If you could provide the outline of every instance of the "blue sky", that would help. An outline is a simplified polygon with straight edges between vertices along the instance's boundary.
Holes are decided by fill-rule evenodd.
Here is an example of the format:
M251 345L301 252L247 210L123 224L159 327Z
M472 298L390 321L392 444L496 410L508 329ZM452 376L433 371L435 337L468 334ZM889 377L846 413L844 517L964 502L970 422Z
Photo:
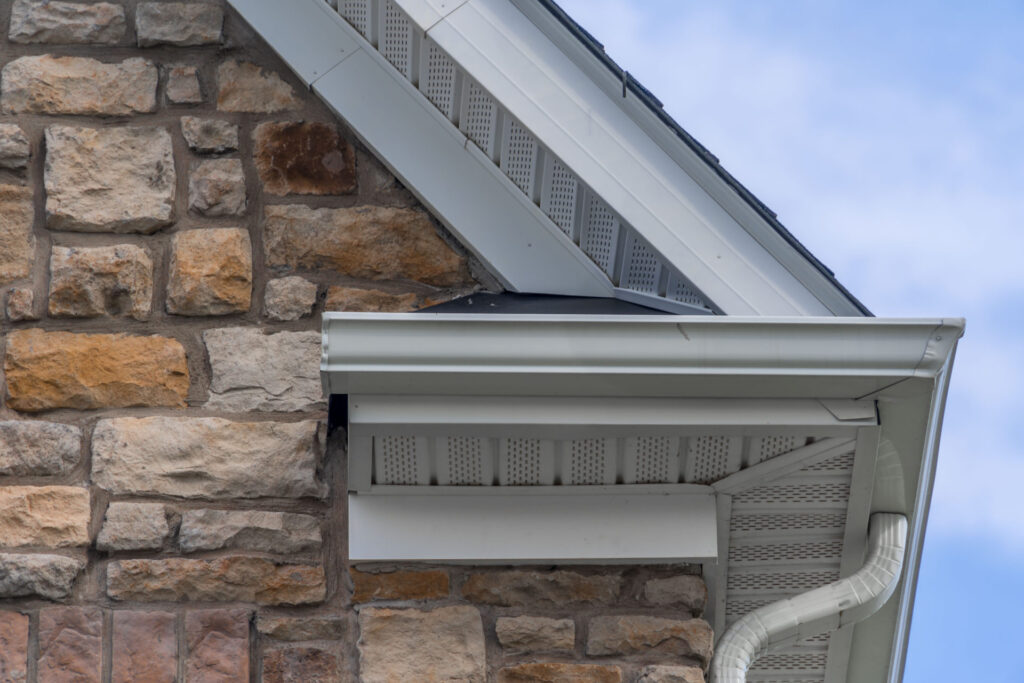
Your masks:
M776 212L784 224L879 316L964 316L969 320L952 381L905 679L907 683L955 680L1018 683L1024 680L1024 661L994 653L1018 650L1023 633L1016 616L1024 609L1024 455L1019 444L1024 442L1024 58L1024 2L991 0L984 3L799 0L698 3L675 0L561 0L560 4L602 42L611 56L649 87L678 121L720 158L724 166Z

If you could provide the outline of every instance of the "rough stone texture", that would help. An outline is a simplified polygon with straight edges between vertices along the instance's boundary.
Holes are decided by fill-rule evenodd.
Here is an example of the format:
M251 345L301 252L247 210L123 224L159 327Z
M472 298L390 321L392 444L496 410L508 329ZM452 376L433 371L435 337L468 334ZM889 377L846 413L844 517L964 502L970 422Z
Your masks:
M46 148L45 181L47 226L52 229L87 232L150 233L173 222L176 181L171 138L167 129L147 127L80 128L64 126L51 126L46 129Z
M8 486L0 488L0 545L7 547L32 546L63 547L89 545L90 495L87 488L64 486Z
M120 610L113 612L112 683L173 683L176 679L177 660L176 615L169 612L141 612Z
M145 2L138 5L136 12L136 28L138 44L143 47L164 44L180 46L190 46L220 43L223 20L223 11L219 4L204 3L156 2Z
M238 126L231 122L215 119L210 119L191 116L185 116L180 119L183 136L190 149L194 152L204 154L219 153L238 149Z
M267 284L264 296L265 313L269 319L279 321L294 321L311 314L312 309L316 302L317 286L305 279L297 276L290 276L271 280Z
M7 379L8 405L17 410L31 412L58 408L89 409L142 406L184 407L189 384L189 378L184 349L177 340L156 336L147 337L118 334L79 334L28 329L15 331L8 334L4 367Z
M502 617L497 619L496 626L497 637L502 646L507 652L520 653L543 652L572 652L575 644L575 623L570 619L556 619L528 616Z
M315 478L319 456L318 422L310 420L290 423L266 422L234 422L219 418L192 418L148 417L101 420L95 428L92 441L92 479L95 484L116 494L162 494L188 498L323 497L326 487Z
M50 268L51 274L48 309L51 316L62 317L129 317L139 320L146 320L150 317L153 294L153 261L144 249L135 245L123 244L103 247L72 247L54 246L51 253Z
M178 64L169 66L167 70L167 82L165 92L166 99L171 104L197 104L203 101L202 92L199 80L198 69L194 66Z
M53 600L65 599L70 593L75 579L85 566L85 560L57 555L0 553L0 598L10 598L39 596Z
M416 309L418 296L412 293L400 294L393 294L378 290L336 286L330 286L328 290L325 305L325 311L372 312L408 312Z
M504 606L563 605L582 603L613 604L619 597L622 581L620 575L585 575L570 571L561 570L550 572L512 570L471 574L463 586L463 596L471 602Z
M329 616L285 617L280 616L260 615L257 622L257 628L260 634L277 640L286 641L332 640L341 639L349 629L344 618Z
M51 0L44 2L37 0L15 0L11 13L10 29L8 35L11 41L17 43L86 44L117 44L124 35L126 30L125 10L122 5L104 2L97 2L86 4Z
M309 331L266 334L256 328L232 327L204 331L203 337L209 357L212 375L208 408L232 411L298 411L324 408L319 372L322 339L320 332Z
M706 621L699 619L680 620L641 615L605 616L596 617L590 621L586 651L588 655L629 655L647 653L658 653L675 657L693 657L705 666L709 663L712 653L713 640L711 628Z
M440 599L448 597L450 592L449 578L447 572L439 570L421 571L398 571L375 573L363 572L352 568L350 572L354 586L353 602L360 603L375 600L421 600Z
M37 56L23 56L8 63L2 70L0 104L5 112L65 115L100 115L117 116L153 112L156 108L157 69L151 61L140 58L130 58L120 63L105 63L90 58L65 56L41 55Z
M332 269L349 276L371 279L402 279L415 280L438 286L455 286L471 284L465 259L457 254L439 237L427 215L419 210L368 206L338 209L314 209L300 205L278 205L265 207L266 218L264 239L267 265L315 269Z
M99 683L101 679L102 635L102 613L100 609L69 607L55 607L40 610L39 622L38 680L50 683Z
M498 671L497 683L620 683L624 680L621 669L616 666L608 666L584 664L556 663L528 663L504 668Z
M170 532L164 505L148 503L111 502L107 510L104 521L96 542L97 548L103 551L154 549L160 549Z
M29 321L38 320L39 316L34 312L34 291L29 287L22 287L20 288L13 288L8 292L6 306L6 314L8 319L12 322Z
M301 102L292 87L283 81L278 74L264 70L256 64L234 60L227 60L218 67L218 109L222 111L238 112L271 113L301 107Z
M240 228L206 228L176 233L172 239L170 273L167 295L167 311L180 315L219 315L247 312L251 304L252 284L252 247L248 232Z
M206 509L202 510L187 510L183 514L178 536L182 552L193 552L202 550L241 549L281 554L301 553L318 549L322 544L319 520L309 515L268 511L236 511Z
M66 474L80 461L82 432L78 427L58 423L29 421L0 421L0 476L42 476Z
M188 651L186 662L186 682L191 683L249 683L249 627L250 613L245 610L235 609L231 610L208 610L188 612L185 618L185 634Z
M644 598L649 603L662 606L673 605L684 605L694 616L699 616L703 611L706 605L708 594L704 580L700 576L692 575L682 575L668 578L648 580L644 586Z
M33 225L34 213L31 188L11 185L0 185L0 284L6 284L29 276L35 249L35 237L33 233Z
M341 683L350 679L342 674L339 657L336 653L313 647L291 647L271 650L264 653L262 683Z
M440 607L430 612L408 609L397 610L367 607L359 612L361 636L359 642L361 680L365 683L391 683L395 681L482 683L486 680L485 642L480 614L475 607L467 606Z
M12 170L24 170L27 166L31 151L29 141L21 127L16 124L5 123L0 125L0 167Z
M705 683L705 678L702 670L698 667L678 666L663 666L655 665L645 667L641 673L638 683Z
M113 562L107 568L107 593L112 599L124 601L153 602L176 601L201 602L252 602L263 605L301 605L321 602L326 596L325 574L322 566L276 563L262 558L238 556L209 560L197 560L178 558L159 560L124 560Z
M192 165L189 181L189 209L205 216L234 216L244 214L247 205L245 183L241 161L237 159L212 159L198 162Z
M7 611L0 611L0 681L7 683L22 683L27 680L29 617L15 612Z
M258 125L253 132L255 164L266 193L281 196L292 194L315 195L333 195L353 193L357 187L355 149L340 136L335 126L322 123L284 122L266 122Z

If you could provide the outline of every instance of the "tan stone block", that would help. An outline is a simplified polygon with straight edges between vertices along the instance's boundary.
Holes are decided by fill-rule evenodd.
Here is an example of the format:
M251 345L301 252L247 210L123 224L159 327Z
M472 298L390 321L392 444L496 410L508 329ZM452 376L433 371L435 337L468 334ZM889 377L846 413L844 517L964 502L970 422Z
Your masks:
M353 602L360 603L375 600L424 600L448 598L450 591L449 578L447 572L441 570L413 571L400 570L389 572L372 573L351 569L350 572L354 586Z
M372 312L406 312L415 310L417 306L418 295L412 293L400 294L393 294L379 290L336 286L330 286L328 290L325 305L325 311Z
M158 560L124 560L113 562L107 568L107 595L115 600L145 602L249 602L264 605L292 605L313 604L323 601L327 593L323 567L303 564L283 564L257 557L233 556L210 560L196 560L177 558Z
M462 589L463 597L476 603L506 606L565 605L582 603L601 604L612 604L619 599L622 581L620 574L586 575L564 570L545 572L513 570L505 571L473 573L469 576Z
M678 620L642 615L596 617L590 621L586 651L590 656L651 654L657 653L674 657L692 657L705 667L710 662L713 646L712 630L707 622L701 619Z
M102 639L102 613L100 609L69 607L55 607L41 610L39 616L38 680L50 683L99 683L101 679Z
M16 171L22 171L27 167L31 152L30 143L23 130L18 124L4 123L0 125L0 167Z
M278 74L263 69L256 64L234 60L223 61L218 68L218 109L222 111L239 112L268 113L300 108L302 103L291 86L282 80Z
M289 617L260 615L257 622L257 628L260 634L277 640L286 641L332 640L341 639L351 629L345 618L332 616L315 616Z
M52 229L85 232L150 233L173 222L176 185L176 175L170 134L166 129L135 127L83 128L64 126L51 126L46 129L46 160L44 178L46 193L47 226Z
M267 283L264 296L265 315L271 320L284 321L292 321L310 315L316 302L317 292L317 285L297 275L271 280Z
M89 491L85 488L65 486L9 486L0 488L0 545L7 547L32 546L65 547L88 545L90 541L88 529L91 515Z
M116 45L124 35L127 27L124 7L119 4L104 2L93 2L86 4L78 2L64 2L57 0L42 2L38 0L15 0L11 13L9 40L16 43L87 44Z
M570 619L556 619L523 615L516 617L499 617L496 622L496 633L499 641L505 650L512 653L557 652L571 653L575 646L575 623Z
M275 205L266 207L264 240L267 265L314 269L332 269L342 274L367 279L408 279L438 286L457 286L472 284L465 259L456 253L441 239L427 215L419 210L367 206L338 209L314 209L300 205Z
M34 210L33 205L33 194L31 188L12 185L0 185L0 285L29 277L34 256L36 240L33 231Z
M6 112L64 115L100 115L117 116L153 112L156 108L157 69L151 61L140 58L130 58L122 62L108 63L84 57L42 55L38 56L23 56L8 63L2 70L0 104Z
M280 196L292 194L315 195L329 195L348 194L355 191L357 185L355 151L351 144L340 136L335 126L322 123L288 122L265 122L258 125L253 132L254 148L254 161L265 191L270 194Z
M0 421L0 476L41 476L65 474L81 460L81 448L82 430L75 426L49 422L19 421Z
M221 315L248 311L251 303L252 283L252 248L248 231L238 228L212 228L178 232L173 236L167 304L168 312L180 315Z
M29 616L9 611L0 611L0 681L7 683L22 683L27 681L29 623Z
M189 374L183 347L177 340L156 336L148 337L117 334L79 334L28 329L11 332L7 339L5 366L9 406L20 411L33 412L57 408L88 409L143 406L184 407L189 384Z
M342 683L352 680L349 676L343 674L340 659L337 653L315 647L289 647L265 651L263 659L263 683Z
M584 664L558 663L528 663L504 668L498 671L497 683L622 683L623 677L621 669L616 666L608 666Z
M39 320L39 316L35 313L34 306L34 293L32 289L28 287L21 287L19 288L13 288L8 292L6 306L6 315L8 320L12 322L31 321Z
M64 599L70 594L74 581L85 566L85 560L59 555L0 553L0 598L13 598L39 596L52 600Z
M189 209L205 216L234 216L244 214L247 204L247 199L244 174L240 159L214 159L197 162L192 165L189 181Z
M188 649L187 653L185 679L187 683L249 683L249 631L250 613L244 609L227 610L205 610L187 612L185 619L185 633Z
M153 294L153 263L147 252L136 245L124 244L107 247L72 247L54 246L51 253L50 268L51 274L48 309L50 315L56 317L129 317L139 320L146 320L150 317Z
M273 511L200 509L183 512L178 537L181 550L186 553L207 550L234 549L257 551L287 555L318 550L322 544L320 521L314 516Z
M484 683L486 676L485 642L480 614L475 608L468 606L452 606L426 611L402 609L365 608L358 613L361 635L358 645L360 653L360 674L362 683L391 683L395 681L416 681L420 683L439 683L453 681L464 683Z
M236 150L238 146L238 126L230 122L216 119L209 119L192 116L182 116L181 121L182 134L189 148L194 152L202 154L212 154Z
M107 510L104 521L96 542L97 549L104 551L154 549L160 549L170 532L164 506L156 503L111 502Z
M202 92L197 68L190 65L178 64L167 67L167 80L165 95L168 102L172 104L197 104L203 101Z
M179 46L191 46L220 43L223 20L223 10L219 4L203 2L144 2L139 4L136 10L136 29L138 45L144 47L163 44Z
M700 668L687 666L671 666L654 665L643 668L638 683L705 683L704 673Z
M705 608L708 594L706 586L702 577L695 575L682 575L674 577L651 579L644 584L644 599L651 604L662 606L673 605L681 605L685 607L695 616L699 616Z
M176 682L177 660L176 615L170 612L121 611L113 612L112 683L172 683Z

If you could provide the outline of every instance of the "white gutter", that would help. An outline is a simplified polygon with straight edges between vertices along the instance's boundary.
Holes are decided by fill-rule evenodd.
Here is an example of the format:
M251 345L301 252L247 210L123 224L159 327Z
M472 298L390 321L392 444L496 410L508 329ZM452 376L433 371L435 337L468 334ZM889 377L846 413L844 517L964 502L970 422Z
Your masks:
M899 514L877 513L872 515L867 560L863 568L849 577L789 599L776 602L750 612L730 627L719 642L710 670L710 683L745 683L748 669L756 658L771 649L862 621L878 611L892 595L899 583L904 561L908 526L906 517Z

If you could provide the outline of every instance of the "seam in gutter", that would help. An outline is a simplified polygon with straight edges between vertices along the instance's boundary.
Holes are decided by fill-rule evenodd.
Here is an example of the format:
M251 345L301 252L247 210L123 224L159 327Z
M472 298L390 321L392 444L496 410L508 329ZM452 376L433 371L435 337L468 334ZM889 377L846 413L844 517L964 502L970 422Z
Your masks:
M792 598L776 602L752 611L730 627L721 639L711 665L711 683L745 683L748 670L755 659L770 649L862 621L878 611L887 601L899 583L905 556L908 524L905 515L888 513L872 514L868 543L868 556L865 565L851 576Z

